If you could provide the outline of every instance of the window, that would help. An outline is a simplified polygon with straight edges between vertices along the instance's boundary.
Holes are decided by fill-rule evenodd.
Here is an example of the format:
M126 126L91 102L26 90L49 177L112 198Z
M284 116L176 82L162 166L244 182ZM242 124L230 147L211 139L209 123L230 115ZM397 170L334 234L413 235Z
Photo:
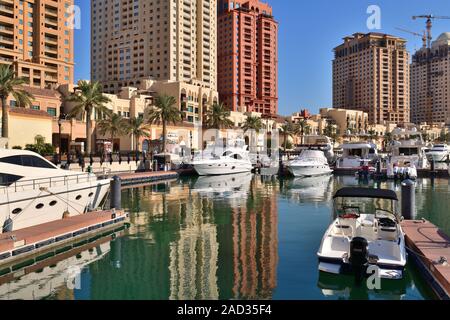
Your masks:
M47 113L52 116L55 117L57 116L56 112L56 108L52 108L50 107L48 108L47 109Z
M30 155L25 155L19 156L21 155L17 156L14 156L2 158L0 160L1 163L5 163L15 165L40 168L55 169L53 165L46 161L38 157Z
M21 179L23 178L22 176L12 175L10 174L0 173L0 186L9 186Z

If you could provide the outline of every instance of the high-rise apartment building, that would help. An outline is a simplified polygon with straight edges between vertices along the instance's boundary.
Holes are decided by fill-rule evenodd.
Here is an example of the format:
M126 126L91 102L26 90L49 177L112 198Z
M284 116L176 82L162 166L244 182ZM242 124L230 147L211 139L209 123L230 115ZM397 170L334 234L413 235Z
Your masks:
M12 64L20 77L26 78L29 82L29 86L44 88L53 88L60 84L66 84L73 83L74 71L73 21L71 21L73 0L5 0L0 3L0 64Z
M101 82L107 92L117 92L121 87L140 85L139 79L150 78L159 81L194 83L215 90L217 85L216 71L216 15L217 11L216 0L92 0L91 6L92 16L92 60L91 65L92 79Z
M450 92L449 88L450 78L450 33L442 33L437 40L433 42L431 48L423 48L416 52L413 56L411 67L411 121L417 124L428 123L445 123L450 124Z
M234 111L246 110L250 112L259 112L265 115L276 115L278 111L278 24L272 15L272 9L268 4L253 0L219 0L218 8L218 88L221 100Z
M377 33L357 33L344 39L344 43L334 49L335 55L333 63L333 108L360 110L368 113L370 124L382 124L386 122L405 123L410 122L410 87L409 54L406 48L406 40L394 36Z

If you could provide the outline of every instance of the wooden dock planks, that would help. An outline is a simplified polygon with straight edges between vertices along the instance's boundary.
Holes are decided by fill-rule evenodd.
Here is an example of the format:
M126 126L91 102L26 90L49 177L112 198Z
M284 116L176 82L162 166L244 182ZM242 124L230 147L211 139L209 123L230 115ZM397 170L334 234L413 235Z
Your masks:
M407 246L416 253L417 258L423 263L423 265L440 287L440 292L436 292L441 296L444 291L448 299L450 296L450 264L450 237L443 233L438 227L427 221L404 221L402 224L403 231L405 232ZM448 262L446 263L439 263L440 258L445 258Z

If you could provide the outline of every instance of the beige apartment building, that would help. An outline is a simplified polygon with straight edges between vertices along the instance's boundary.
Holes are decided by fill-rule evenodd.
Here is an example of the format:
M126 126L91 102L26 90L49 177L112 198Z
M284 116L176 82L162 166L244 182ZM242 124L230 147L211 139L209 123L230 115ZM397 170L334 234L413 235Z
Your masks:
M74 74L73 31L71 18L71 8L74 0L2 0L0 7L0 63L13 65L19 76L24 77L28 80L29 87L54 88L59 84L73 83Z
M92 58L91 65L92 79L103 84L105 92L118 93L122 87L133 86L157 94L166 93L176 97L181 109L186 112L186 122L193 124L201 124L203 111L209 105L218 100L217 85L217 46L216 39L217 27L216 23L217 7L216 0L128 0L116 1L95 0L91 1L92 24Z
M450 74L450 33L443 33L432 44L431 48L423 48L417 51L413 56L411 67L411 122L418 124L433 123L437 124L444 123L450 124L450 92L449 88Z
M357 33L344 38L344 43L334 49L335 55L333 62L333 108L359 110L368 113L370 124L378 124L386 121L398 123L406 123L410 121L410 89L409 54L406 48L406 40L391 35L376 33Z
M185 82L198 81L205 87L216 89L217 85L216 54L216 17L217 9L215 0L149 0L108 1L100 0L93 0L91 5L92 17L92 58L91 67L93 80L104 84L105 91L114 92L127 85L139 86L141 78L150 78L158 81Z

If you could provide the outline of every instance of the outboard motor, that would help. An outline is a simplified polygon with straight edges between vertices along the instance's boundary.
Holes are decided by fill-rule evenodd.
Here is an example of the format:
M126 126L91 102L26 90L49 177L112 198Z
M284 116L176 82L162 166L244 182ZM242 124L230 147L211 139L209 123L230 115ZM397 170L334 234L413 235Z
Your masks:
M369 258L368 243L367 239L360 237L356 237L351 240L350 246L350 256L349 260L356 277L357 282L361 281L366 272Z

